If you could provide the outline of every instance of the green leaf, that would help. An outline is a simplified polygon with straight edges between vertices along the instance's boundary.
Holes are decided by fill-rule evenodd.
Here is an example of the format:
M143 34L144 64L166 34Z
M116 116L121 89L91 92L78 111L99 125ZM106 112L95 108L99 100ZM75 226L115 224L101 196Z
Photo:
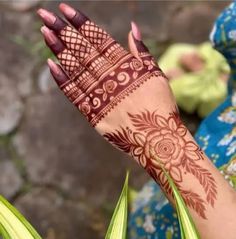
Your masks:
M4 239L42 239L39 235L26 219L22 216L18 210L14 207L4 198L0 195L0 235L2 235Z
M126 237L127 225L127 221L128 201L128 182L129 174L127 171L127 173L124 185L119 199L115 209L109 226L106 235L105 239L125 239Z
M169 174L163 166L160 160L156 156L154 150L152 151L150 151L150 155L157 161L160 162L160 165L165 175L166 176L171 187L173 192L176 205L176 209L178 216L179 223L181 232L181 239L190 239L188 238L195 239L200 239L199 233L198 232L193 221L191 216L185 203L173 180L172 179Z

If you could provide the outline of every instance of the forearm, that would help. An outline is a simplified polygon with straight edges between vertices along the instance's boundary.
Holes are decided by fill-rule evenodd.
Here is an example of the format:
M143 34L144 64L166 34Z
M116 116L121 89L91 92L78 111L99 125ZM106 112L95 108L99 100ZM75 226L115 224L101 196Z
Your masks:
M236 234L236 221L235 217L236 207L236 195L233 189L216 168L204 153L202 159L196 161L190 160L185 164L182 160L182 164L180 168L182 176L182 182L180 183L181 193L188 207L202 239L221 239L226 238L226 231L227 233L227 239L234 239ZM186 138L188 140L194 142L194 140L188 131ZM193 196L193 203L191 203L191 193L197 196ZM172 197L168 196L172 202L173 201ZM156 182L160 181L157 177Z
M224 239L226 230L228 238L235 238L236 228L236 221L235 217L236 207L236 196L234 191L215 167L197 145L190 133L181 122L175 108L171 102L164 111L157 108L155 102L151 105L150 97L155 99L156 95L160 95L160 100L167 100L171 97L161 97L162 91L161 86L157 87L152 87L156 79L152 79L144 84L149 84L148 103L144 97L141 102L138 96L142 89L138 89L128 100L123 108L122 114L106 115L106 122L113 122L113 128L109 128L109 124L98 124L97 129L104 135L106 139L117 147L131 155L154 179L162 188L173 204L173 200L170 188L166 178L160 167L161 162L174 180L184 199L188 207L202 238L207 239ZM149 152L153 149L160 161L155 160ZM131 107L137 103L140 109L144 109L138 112ZM219 230L222 226L222 222L224 222L224 230ZM126 122L126 124L121 126L119 122ZM165 87L165 81L163 80L162 86ZM116 127L114 127L114 122L116 122ZM127 121L127 113L129 116ZM99 128L101 126L102 133Z

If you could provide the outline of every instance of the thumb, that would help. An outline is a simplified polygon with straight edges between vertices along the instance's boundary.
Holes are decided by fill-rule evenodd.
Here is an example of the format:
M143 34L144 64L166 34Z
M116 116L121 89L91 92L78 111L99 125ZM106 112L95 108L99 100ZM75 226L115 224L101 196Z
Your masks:
M135 22L131 22L131 31L129 32L128 39L128 43L130 51L135 57L142 61L144 57L145 58L153 58L149 52L148 48L145 45L142 41L141 34L141 33L136 23Z

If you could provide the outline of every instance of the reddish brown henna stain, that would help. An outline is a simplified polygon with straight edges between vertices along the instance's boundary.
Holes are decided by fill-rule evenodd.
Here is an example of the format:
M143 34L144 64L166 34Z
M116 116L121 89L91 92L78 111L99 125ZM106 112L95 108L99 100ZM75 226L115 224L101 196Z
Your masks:
M216 187L216 183L211 173L197 164L197 161L203 160L203 153L199 147L192 141L188 141L186 138L187 130L181 121L179 116L177 113L173 113L167 118L157 114L155 110L153 113L147 110L138 114L133 114L127 113L135 129L133 132L128 128L122 128L111 133L106 133L104 136L107 140L123 151L130 154L138 160L138 161L160 185L166 193L173 196L170 186L164 173L161 169L160 163L153 159L150 154L151 150L155 152L162 164L174 180L184 199L187 205L196 211L201 217L206 219L205 210L206 212L206 203L209 203L213 208L217 193ZM191 191L183 189L181 185L183 178L185 172L194 176L199 182L205 191L206 197L206 201L197 194Z

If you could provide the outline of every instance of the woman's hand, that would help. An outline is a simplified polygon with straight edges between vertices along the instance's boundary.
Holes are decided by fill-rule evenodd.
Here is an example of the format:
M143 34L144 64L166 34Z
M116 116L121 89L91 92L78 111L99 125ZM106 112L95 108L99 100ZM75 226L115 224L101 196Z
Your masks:
M181 121L178 112L175 101L170 89L166 78L141 40L141 35L136 25L132 22L132 30L129 34L128 39L130 51L127 51L116 42L111 36L81 13L65 4L60 4L60 10L72 26L54 14L40 8L38 12L46 26L42 27L42 32L48 46L58 58L60 65L48 59L48 64L52 74L60 88L71 102L80 110L95 129L116 147L129 154L159 183L169 198L173 201L172 192L160 166L162 164L174 180L192 214L199 229L204 238L222 238L219 233L214 233L212 229L219 215L228 221L232 217L228 211L222 216L222 203L227 201L223 200L226 194L226 199L233 194L228 185L196 144L188 131ZM202 226L208 217L210 222L207 228ZM154 152L159 161L152 156L151 152ZM224 188L219 189L218 185Z
M58 58L62 67L57 66L49 59L49 65L52 73L59 86L72 103L82 112L91 124L103 134L108 131L99 125L105 124L107 115L113 115L113 118L119 119L120 112L125 111L128 113L137 112L144 108L140 105L140 99L145 100L146 98L149 106L152 101L160 114L168 114L176 110L175 101L171 93L165 77L142 42L140 32L133 22L132 27L133 31L129 33L129 41L130 51L126 50L122 47L108 34L102 29L96 25L81 13L64 4L60 4L60 9L73 27L69 25L59 17L42 9L38 11L44 22L47 27L43 27L42 30L47 44ZM114 128L116 120L108 123L110 127ZM155 94L155 98L150 100L153 87ZM134 91L138 98L137 100L133 98ZM143 89L137 92L139 88Z
M150 146L155 146L158 151L158 156L163 162L166 168L178 182L182 182L182 176L179 168L184 147L191 147L197 151L198 147L184 140L187 130L181 123L178 116L176 104L165 76L159 68L141 40L141 35L136 25L132 23L132 30L128 35L130 52L121 47L110 35L92 22L85 15L62 3L59 8L73 27L54 14L42 9L38 11L46 26L42 27L42 32L48 45L60 61L61 67L50 60L48 61L51 72L59 86L68 98L84 115L91 124L109 141L122 150L130 154L162 184L168 186L164 176L160 176L158 163L151 159L149 151ZM196 159L201 159L201 154L192 152Z

